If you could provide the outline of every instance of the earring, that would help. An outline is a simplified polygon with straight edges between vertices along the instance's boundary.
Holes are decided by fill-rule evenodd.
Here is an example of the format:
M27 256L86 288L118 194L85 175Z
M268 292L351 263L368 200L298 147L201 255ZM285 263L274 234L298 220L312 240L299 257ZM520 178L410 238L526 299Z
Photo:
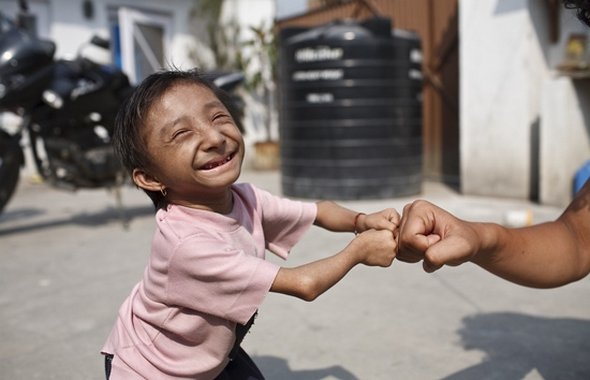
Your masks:
M165 187L162 187L160 190L161 193L163 197L166 197L167 195L167 189L166 191Z

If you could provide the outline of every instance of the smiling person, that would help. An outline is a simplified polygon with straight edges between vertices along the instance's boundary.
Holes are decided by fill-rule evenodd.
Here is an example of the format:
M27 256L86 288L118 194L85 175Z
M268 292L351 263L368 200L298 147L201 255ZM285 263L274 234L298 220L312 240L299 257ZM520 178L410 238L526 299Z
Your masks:
M531 287L542 288L550 288L560 286L583 278L590 273L590 179L585 184L565 211L554 221L523 228L507 228L494 223L476 223L462 220L431 203L423 200L415 201L404 208L400 229L398 259L408 262L416 262L423 261L423 267L428 272L433 272L445 265L459 265L466 262L472 262L494 274L512 282ZM581 21L590 27L590 0L563 0L565 7L576 10Z
M303 202L280 198L246 183L236 184L244 156L244 143L235 121L233 108L228 96L194 71L160 71L146 78L122 107L116 121L113 143L116 151L137 186L145 191L156 207L156 230L153 236L150 258L142 280L135 286L121 307L113 329L103 348L107 379L262 379L263 375L239 345L253 320L267 292L277 292L311 301L337 283L357 264L386 267L392 263L396 250L395 235L399 218L397 211L390 209L367 215L344 208L331 201ZM284 268L265 260L266 248L284 259L312 224L337 232L359 233L342 251L298 267Z

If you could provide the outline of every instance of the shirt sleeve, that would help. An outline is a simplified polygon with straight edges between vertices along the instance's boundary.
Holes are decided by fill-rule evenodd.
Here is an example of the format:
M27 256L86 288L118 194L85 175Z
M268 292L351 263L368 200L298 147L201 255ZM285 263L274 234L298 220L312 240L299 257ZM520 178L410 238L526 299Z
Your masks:
M169 278L167 292L168 301L175 305L199 311L233 321L244 325L260 306L264 298L269 291L279 269L277 265L246 253L212 236L204 236L199 234L185 239L176 248L169 267Z
M256 189L257 197L260 203L262 216L262 222L267 249L286 260L290 250L301 238L314 222L317 214L317 207L315 203L298 201L288 199L275 196L264 190Z

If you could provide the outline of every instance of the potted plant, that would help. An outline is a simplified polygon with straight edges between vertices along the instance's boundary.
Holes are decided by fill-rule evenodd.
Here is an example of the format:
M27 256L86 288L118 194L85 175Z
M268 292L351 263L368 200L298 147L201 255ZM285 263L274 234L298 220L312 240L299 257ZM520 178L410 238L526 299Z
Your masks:
M261 114L260 121L263 131L262 138L254 143L253 168L261 170L271 170L278 169L280 162L279 142L274 134L273 136L273 115L275 112L275 86L277 75L277 58L278 51L274 31L272 27L263 24L257 27L250 27L253 36L252 39L246 42L245 46L249 47L252 55L255 59L248 60L252 65L257 66L250 70L251 75L246 71L247 82L247 86L261 102L260 112Z

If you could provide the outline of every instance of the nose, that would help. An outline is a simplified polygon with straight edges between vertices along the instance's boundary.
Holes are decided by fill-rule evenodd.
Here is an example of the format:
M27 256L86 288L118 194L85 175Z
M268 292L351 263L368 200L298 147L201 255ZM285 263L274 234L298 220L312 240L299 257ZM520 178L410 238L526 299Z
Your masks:
M207 151L218 149L220 147L225 143L226 139L225 135L215 128L206 128L203 134L203 149Z

